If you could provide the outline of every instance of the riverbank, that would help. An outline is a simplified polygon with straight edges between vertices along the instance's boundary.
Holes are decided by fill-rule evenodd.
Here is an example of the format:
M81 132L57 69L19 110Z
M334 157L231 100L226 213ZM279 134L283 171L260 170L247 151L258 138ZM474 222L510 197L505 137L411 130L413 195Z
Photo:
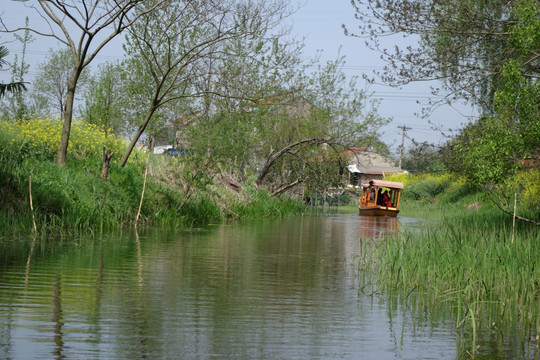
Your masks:
M246 185L234 189L228 188L224 183L208 177L193 179L189 183L182 177L184 168L179 170L173 159L153 157L142 164L131 165L121 168L113 164L110 168L107 182L99 176L101 164L96 161L68 162L64 168L60 168L50 161L27 159L16 164L11 163L0 171L0 195L3 200L0 204L0 233L23 233L33 231L34 223L38 232L98 232L138 223L143 224L177 226L190 226L235 219L277 217L307 211L303 203L282 197L278 198L270 197L268 193Z

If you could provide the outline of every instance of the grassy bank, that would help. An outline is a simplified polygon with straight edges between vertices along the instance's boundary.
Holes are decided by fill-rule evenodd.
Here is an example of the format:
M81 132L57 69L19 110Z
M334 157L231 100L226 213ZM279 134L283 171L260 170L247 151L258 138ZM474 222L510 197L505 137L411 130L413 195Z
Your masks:
M305 206L300 202L284 198L272 198L264 191L245 185L233 187L216 174L196 170L207 166L195 157L188 159L180 157L155 156L139 151L135 152L126 166L121 169L116 163L126 146L123 141L92 125L81 123L75 123L72 130L69 157L63 169L54 164L61 123L53 119L34 119L24 122L0 122L0 234L33 232L34 221L39 232L93 232L116 228L134 223L141 204L139 222L143 224L188 226L216 222L228 219L276 217L306 211ZM115 153L106 180L101 177L103 150ZM143 186L145 190L144 198L141 205Z
M109 182L99 178L101 163L92 163L68 162L65 168L60 168L50 161L28 159L8 169L0 171L0 192L2 200L0 204L0 232L7 233L33 231L33 214L39 231L52 232L103 231L135 223L141 199L145 169L140 166L128 166L122 169L113 164L109 173ZM248 186L235 192L228 189L217 182L211 182L204 187L187 189L170 184L164 184L155 170L155 165L148 163L149 170L139 220L143 224L190 226L197 224L204 224L231 219L277 217L307 211L302 203L288 199L272 198L265 192ZM32 201L34 211L30 206L30 180ZM162 159L170 162L176 159Z

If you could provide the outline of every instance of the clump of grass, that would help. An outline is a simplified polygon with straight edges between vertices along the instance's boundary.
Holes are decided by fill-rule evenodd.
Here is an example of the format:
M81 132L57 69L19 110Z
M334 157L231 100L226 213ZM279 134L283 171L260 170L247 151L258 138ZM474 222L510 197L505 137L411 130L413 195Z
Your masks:
M65 168L59 168L54 163L47 161L25 160L17 169L4 179L11 188L10 194L13 202L0 204L4 212L13 214L13 219L19 218L20 224L11 224L22 231L27 225L29 214L28 197L29 199L28 184L30 175L32 175L32 194L38 228L46 228L50 230L55 228L64 229L69 228L77 230L90 229L102 230L106 228L111 228L130 220L133 211L129 200L121 189L99 178L80 171L69 163Z
M540 257L540 234L534 226L520 222L515 231L515 237L512 242L512 221L503 214L481 211L458 215L457 211L437 221L426 223L424 228L400 234L397 238L379 242L375 250L375 272L378 286L384 291L401 293L422 292L431 294L441 302L453 302L458 309L457 323L463 334L469 334L474 342L480 329L504 329L509 326L520 330L525 339L531 334L540 334Z
M237 215L238 218L245 219L280 217L286 216L292 214L304 213L307 209L304 203L298 200L294 200L284 197L271 197L267 191L256 189L251 186L249 186L245 189L247 197L247 201L237 201L231 205L231 212Z

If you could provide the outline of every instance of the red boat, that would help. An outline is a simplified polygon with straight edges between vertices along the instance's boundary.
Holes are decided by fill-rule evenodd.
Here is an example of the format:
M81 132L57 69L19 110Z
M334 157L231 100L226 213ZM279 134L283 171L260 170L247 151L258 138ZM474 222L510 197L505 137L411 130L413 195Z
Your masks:
M402 183L379 180L372 180L367 184L362 184L362 193L359 204L359 215L368 216L383 216L396 217L399 212L399 204L401 191L404 187Z

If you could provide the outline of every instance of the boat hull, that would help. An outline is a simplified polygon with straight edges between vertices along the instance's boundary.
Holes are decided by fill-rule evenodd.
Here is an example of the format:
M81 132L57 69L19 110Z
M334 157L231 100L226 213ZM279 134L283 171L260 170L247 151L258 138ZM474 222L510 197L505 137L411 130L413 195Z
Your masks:
M399 209L380 206L375 206L373 207L359 207L359 215L362 216L381 216L396 217L399 212Z

